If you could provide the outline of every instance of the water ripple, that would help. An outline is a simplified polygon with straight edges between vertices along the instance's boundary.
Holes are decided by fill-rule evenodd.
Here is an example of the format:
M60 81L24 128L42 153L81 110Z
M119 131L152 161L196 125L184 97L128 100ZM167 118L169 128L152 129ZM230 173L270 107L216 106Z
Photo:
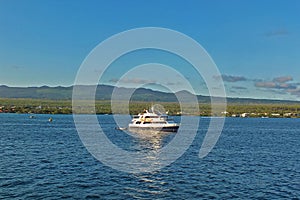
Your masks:
M29 119L28 115L6 114L0 114L1 127L0 132L0 199L300 199L300 193L300 119L294 119L227 119L223 132L216 146L208 156L202 159L198 159L198 153L210 119L203 119L194 142L184 155L171 165L153 173L131 174L116 171L102 164L90 155L80 141L70 115L55 115L52 123L48 122L49 115L38 115L36 119ZM157 148L161 148L169 142L173 137L171 136L159 138L160 142L155 147L145 140L139 140L124 133L114 129L115 125L111 116L99 116L99 120L105 125L106 130L111 130L107 135L117 145L127 150L153 153Z

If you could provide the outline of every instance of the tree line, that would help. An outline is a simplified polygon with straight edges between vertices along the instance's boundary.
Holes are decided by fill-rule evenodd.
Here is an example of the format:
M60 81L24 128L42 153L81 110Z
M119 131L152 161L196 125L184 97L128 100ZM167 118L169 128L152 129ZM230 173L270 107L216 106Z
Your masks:
M111 105L111 101L105 100L96 100L94 105L87 101L82 103L83 106L76 110L77 113L92 114L90 113L103 114L129 114L133 115L141 112L145 109L149 109L152 105L156 104L160 105L170 115L181 115L183 114L188 115L211 116L226 116L230 117L234 116L237 117L241 116L254 117L300 117L300 104L292 103L294 104L282 104L278 103L274 104L238 104L232 103L228 104L226 110L214 114L211 109L211 105L207 103L199 103L199 110L192 109L186 113L182 113L180 105L178 102L144 102L140 101L120 102L114 102L113 107ZM58 100L36 99L0 99L0 113L21 113L44 114L71 114L73 113L71 100Z

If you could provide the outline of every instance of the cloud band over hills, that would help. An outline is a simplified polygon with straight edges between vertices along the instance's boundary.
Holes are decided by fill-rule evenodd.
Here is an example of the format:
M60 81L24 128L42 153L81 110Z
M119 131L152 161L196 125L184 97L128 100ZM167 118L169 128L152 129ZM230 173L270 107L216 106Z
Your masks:
M300 97L300 90L299 83L295 82L292 76L286 75L288 76L282 76L276 77L271 80L265 80L253 79L242 76L231 75L223 74L223 75L216 77L213 78L217 79L221 79L231 87L230 90L233 93L238 93L242 91L247 91L247 89L251 90L253 87L250 86L246 87L247 84L241 83L242 82L247 82L251 83L252 81L252 86L254 86L254 89L263 89L263 91L268 93L271 94L292 95L293 96Z

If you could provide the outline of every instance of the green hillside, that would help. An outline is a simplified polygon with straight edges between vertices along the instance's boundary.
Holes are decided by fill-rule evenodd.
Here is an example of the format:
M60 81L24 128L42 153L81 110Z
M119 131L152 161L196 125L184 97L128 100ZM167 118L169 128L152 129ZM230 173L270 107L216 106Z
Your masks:
M73 86L67 87L50 87L46 86L38 87L10 87L1 85L0 88L0 98L33 99L61 100L71 100L72 96ZM131 95L131 100L135 101L154 102L177 102L176 94L156 91L150 89L140 88L135 90L132 96ZM122 100L123 96L133 91L133 89L127 88L116 88L114 86L104 85L97 86L95 100L111 100L112 93L114 89L116 90L118 95L116 99ZM240 104L295 104L300 103L297 101L290 101L276 100L262 99L240 98L227 98L227 103ZM84 95L94 87L91 86L76 86L80 88L81 94L79 98L84 100L87 95ZM210 103L210 97L206 96L198 95L197 98L200 103ZM182 91L178 93L184 93L184 95L193 95L186 91Z

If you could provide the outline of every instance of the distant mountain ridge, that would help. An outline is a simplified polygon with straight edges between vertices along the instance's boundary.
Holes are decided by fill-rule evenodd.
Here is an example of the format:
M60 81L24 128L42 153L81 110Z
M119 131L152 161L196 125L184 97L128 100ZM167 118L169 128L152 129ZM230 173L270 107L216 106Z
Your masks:
M72 98L73 86L67 87L58 86L56 87L43 86L39 87L12 87L1 85L0 88L0 98L19 98L38 99L61 100L71 100ZM150 102L148 101L169 102L178 102L175 94L143 88L136 89L131 97L132 100L137 101L143 101ZM123 94L131 93L133 89L129 88L125 88L112 86L108 85L98 85L96 92L96 100L110 100L115 88L118 92L119 98L121 98ZM239 98L227 98L227 103L253 104L274 103L300 103L300 101L277 100L263 99ZM210 97L208 96L197 95L197 98L200 103L210 103ZM93 86L75 86L78 87L82 87L82 95L84 98L84 92L85 92L95 87ZM185 93L185 95L193 95L186 91L181 91L177 93Z

